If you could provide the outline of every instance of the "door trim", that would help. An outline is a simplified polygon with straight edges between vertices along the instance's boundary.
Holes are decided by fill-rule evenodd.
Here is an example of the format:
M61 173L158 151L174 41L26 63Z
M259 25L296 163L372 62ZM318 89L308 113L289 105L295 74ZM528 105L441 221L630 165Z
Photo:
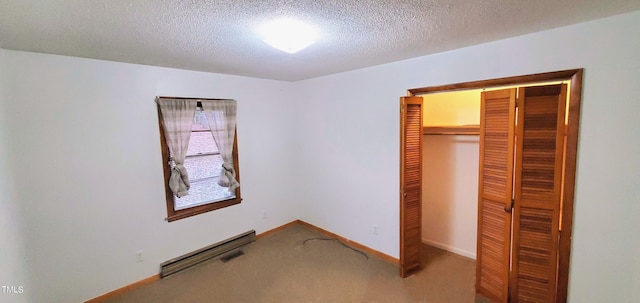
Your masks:
M567 296L573 224L573 215L575 200L575 185L580 114L583 75L583 68L575 69L492 79L410 89L409 89L406 96L414 96L420 94L425 94L450 91L485 88L497 86L512 85L516 86L531 83L570 80L571 84L569 100L569 108L564 176L563 210L562 215L563 228L560 234L559 245L559 258L557 290L557 302L562 303L567 302ZM400 240L400 250L404 251L404 242ZM400 215L403 216L403 209L400 204ZM400 259L401 265L403 260L401 254ZM401 223L400 231L403 232Z
M580 81L582 77L583 68L580 69L576 69L542 73L528 75L516 76L492 79L483 80L459 83L410 89L408 89L408 96L412 96L440 92L484 88L498 86L514 85L514 86L539 82L548 82L566 80L571 79L573 84L573 78L579 74Z

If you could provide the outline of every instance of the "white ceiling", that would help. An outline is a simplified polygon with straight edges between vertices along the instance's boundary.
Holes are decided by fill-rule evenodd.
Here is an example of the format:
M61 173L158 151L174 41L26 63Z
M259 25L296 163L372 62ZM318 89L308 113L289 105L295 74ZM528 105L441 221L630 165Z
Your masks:
M0 0L0 48L47 53L264 78L295 81L419 56L572 24L640 9L640 0L413 0L399 1L379 0L275 1L227 0L220 1L202 0ZM316 44L295 54L288 54L269 47L258 37L257 30L262 22L283 16L296 18L308 22L320 30L320 38Z

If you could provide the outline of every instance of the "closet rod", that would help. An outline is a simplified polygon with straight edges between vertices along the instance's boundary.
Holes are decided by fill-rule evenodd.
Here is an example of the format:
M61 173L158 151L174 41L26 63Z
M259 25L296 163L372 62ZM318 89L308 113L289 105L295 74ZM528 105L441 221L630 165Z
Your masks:
M465 125L463 126L427 126L423 127L423 135L479 135L480 132L479 125Z

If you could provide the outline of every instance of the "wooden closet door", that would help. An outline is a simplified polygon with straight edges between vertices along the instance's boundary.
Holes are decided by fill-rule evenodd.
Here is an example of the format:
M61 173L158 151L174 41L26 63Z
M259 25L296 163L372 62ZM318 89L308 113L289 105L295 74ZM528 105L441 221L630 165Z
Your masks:
M421 209L422 185L422 143L423 139L422 108L422 97L401 97L401 164L400 181L401 185L400 198L400 220L401 224L400 233L400 269L402 277L406 277L421 269L421 257L420 253L421 243L421 221L422 213Z
M481 101L479 191L476 275L476 292L479 298L483 297L496 302L508 302L510 247L511 207L513 188L514 139L515 131L515 110L516 88L502 90L483 92Z
M564 126L566 102L566 85L552 85L521 88L518 104L517 146L513 243L513 255L511 283L511 302L555 302L556 294L558 259L558 237L564 139Z

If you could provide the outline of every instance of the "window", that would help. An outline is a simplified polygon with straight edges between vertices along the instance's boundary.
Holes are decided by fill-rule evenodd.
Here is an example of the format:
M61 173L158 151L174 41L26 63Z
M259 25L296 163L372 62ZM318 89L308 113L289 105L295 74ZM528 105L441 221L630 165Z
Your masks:
M226 187L219 184L220 178L224 178L223 171L224 160L212 133L220 134L224 129L224 112L208 109L209 113L205 113L202 103L209 102L224 101L218 100L186 99L194 102L195 108L193 115L187 114L192 120L188 142L183 164L188 176L188 194L178 197L172 190L169 184L176 162L167 143L166 129L163 125L163 111L160 107L160 102L170 102L176 99L165 98L158 98L158 110L161 139L162 154L164 170L167 213L167 220L172 221L237 204L241 202L239 187L231 191ZM235 176L239 181L238 172L237 143L234 124L232 161ZM211 119L216 121L213 123L209 123ZM172 114L166 114L167 118ZM180 99L183 103L185 99Z

